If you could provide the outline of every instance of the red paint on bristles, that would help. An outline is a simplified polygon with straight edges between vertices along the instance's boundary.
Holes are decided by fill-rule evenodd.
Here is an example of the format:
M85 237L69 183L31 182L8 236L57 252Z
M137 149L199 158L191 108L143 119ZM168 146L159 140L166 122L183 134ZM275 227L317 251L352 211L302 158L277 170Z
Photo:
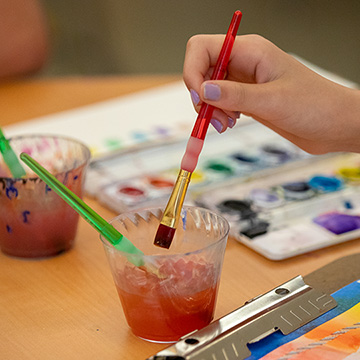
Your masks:
M172 242L175 232L176 229L163 224L160 224L155 237L154 244L155 245L164 248L168 249L170 246Z

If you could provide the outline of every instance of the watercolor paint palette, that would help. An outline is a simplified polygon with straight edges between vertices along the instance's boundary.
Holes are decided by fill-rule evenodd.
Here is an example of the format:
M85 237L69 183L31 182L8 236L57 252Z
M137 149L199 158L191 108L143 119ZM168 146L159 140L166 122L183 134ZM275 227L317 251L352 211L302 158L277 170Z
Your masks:
M275 173L264 178L260 178L246 183L236 183L216 189L206 190L195 198L195 203L221 213L229 221L231 229L231 235L240 242L251 248L271 260L280 260L360 237L360 156L352 154L340 154L325 158L316 157L318 161L297 168Z
M265 127L250 119L237 128L220 135L214 131L210 131L204 145L197 168L192 177L185 202L192 205L195 194L213 187L220 187L230 182L244 182L267 175L272 172L299 166L317 158L309 155ZM166 204L178 174L180 163L186 147L186 140L145 147L93 161L90 165L87 177L86 190L88 194L97 198L100 202L116 212L151 206L161 206Z

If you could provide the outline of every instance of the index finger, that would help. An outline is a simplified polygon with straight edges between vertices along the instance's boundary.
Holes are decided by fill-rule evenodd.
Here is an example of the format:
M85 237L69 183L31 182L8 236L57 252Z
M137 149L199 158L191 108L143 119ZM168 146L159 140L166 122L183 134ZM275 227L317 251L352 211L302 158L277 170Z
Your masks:
M183 77L185 84L189 90L193 89L199 93L201 84L206 80L210 79L213 69L215 65L224 40L225 35L195 35L189 39L187 44L183 69Z

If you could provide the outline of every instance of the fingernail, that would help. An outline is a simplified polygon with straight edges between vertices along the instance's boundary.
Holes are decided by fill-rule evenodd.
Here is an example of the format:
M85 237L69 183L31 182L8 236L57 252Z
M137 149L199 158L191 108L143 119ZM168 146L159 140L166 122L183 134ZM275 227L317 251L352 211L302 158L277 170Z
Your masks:
M220 87L218 85L210 83L206 83L204 87L204 95L205 99L213 101L219 100L221 95Z
M200 98L198 94L195 90L191 89L190 92L191 97L192 101L195 106L199 104L200 100Z
M221 123L221 122L215 119L211 119L210 123L211 123L216 130L217 132L221 133L223 128L222 124Z
M230 117L228 117L228 126L231 128L233 128L235 124L235 120Z

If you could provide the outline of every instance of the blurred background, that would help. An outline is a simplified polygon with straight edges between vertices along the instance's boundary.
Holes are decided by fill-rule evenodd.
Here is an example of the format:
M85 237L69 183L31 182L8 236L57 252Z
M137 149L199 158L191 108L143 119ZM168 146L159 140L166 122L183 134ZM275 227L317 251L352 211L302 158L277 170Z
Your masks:
M295 54L313 63L348 79L360 83L360 20L360 0L224 0L220 1L206 0L42 0L47 12L51 29L52 51L50 61L40 75L45 76L127 74L161 73L174 74L181 73L187 40L194 34L205 33L225 33L234 11L238 9L244 13L238 34L256 33L264 36L284 50Z

